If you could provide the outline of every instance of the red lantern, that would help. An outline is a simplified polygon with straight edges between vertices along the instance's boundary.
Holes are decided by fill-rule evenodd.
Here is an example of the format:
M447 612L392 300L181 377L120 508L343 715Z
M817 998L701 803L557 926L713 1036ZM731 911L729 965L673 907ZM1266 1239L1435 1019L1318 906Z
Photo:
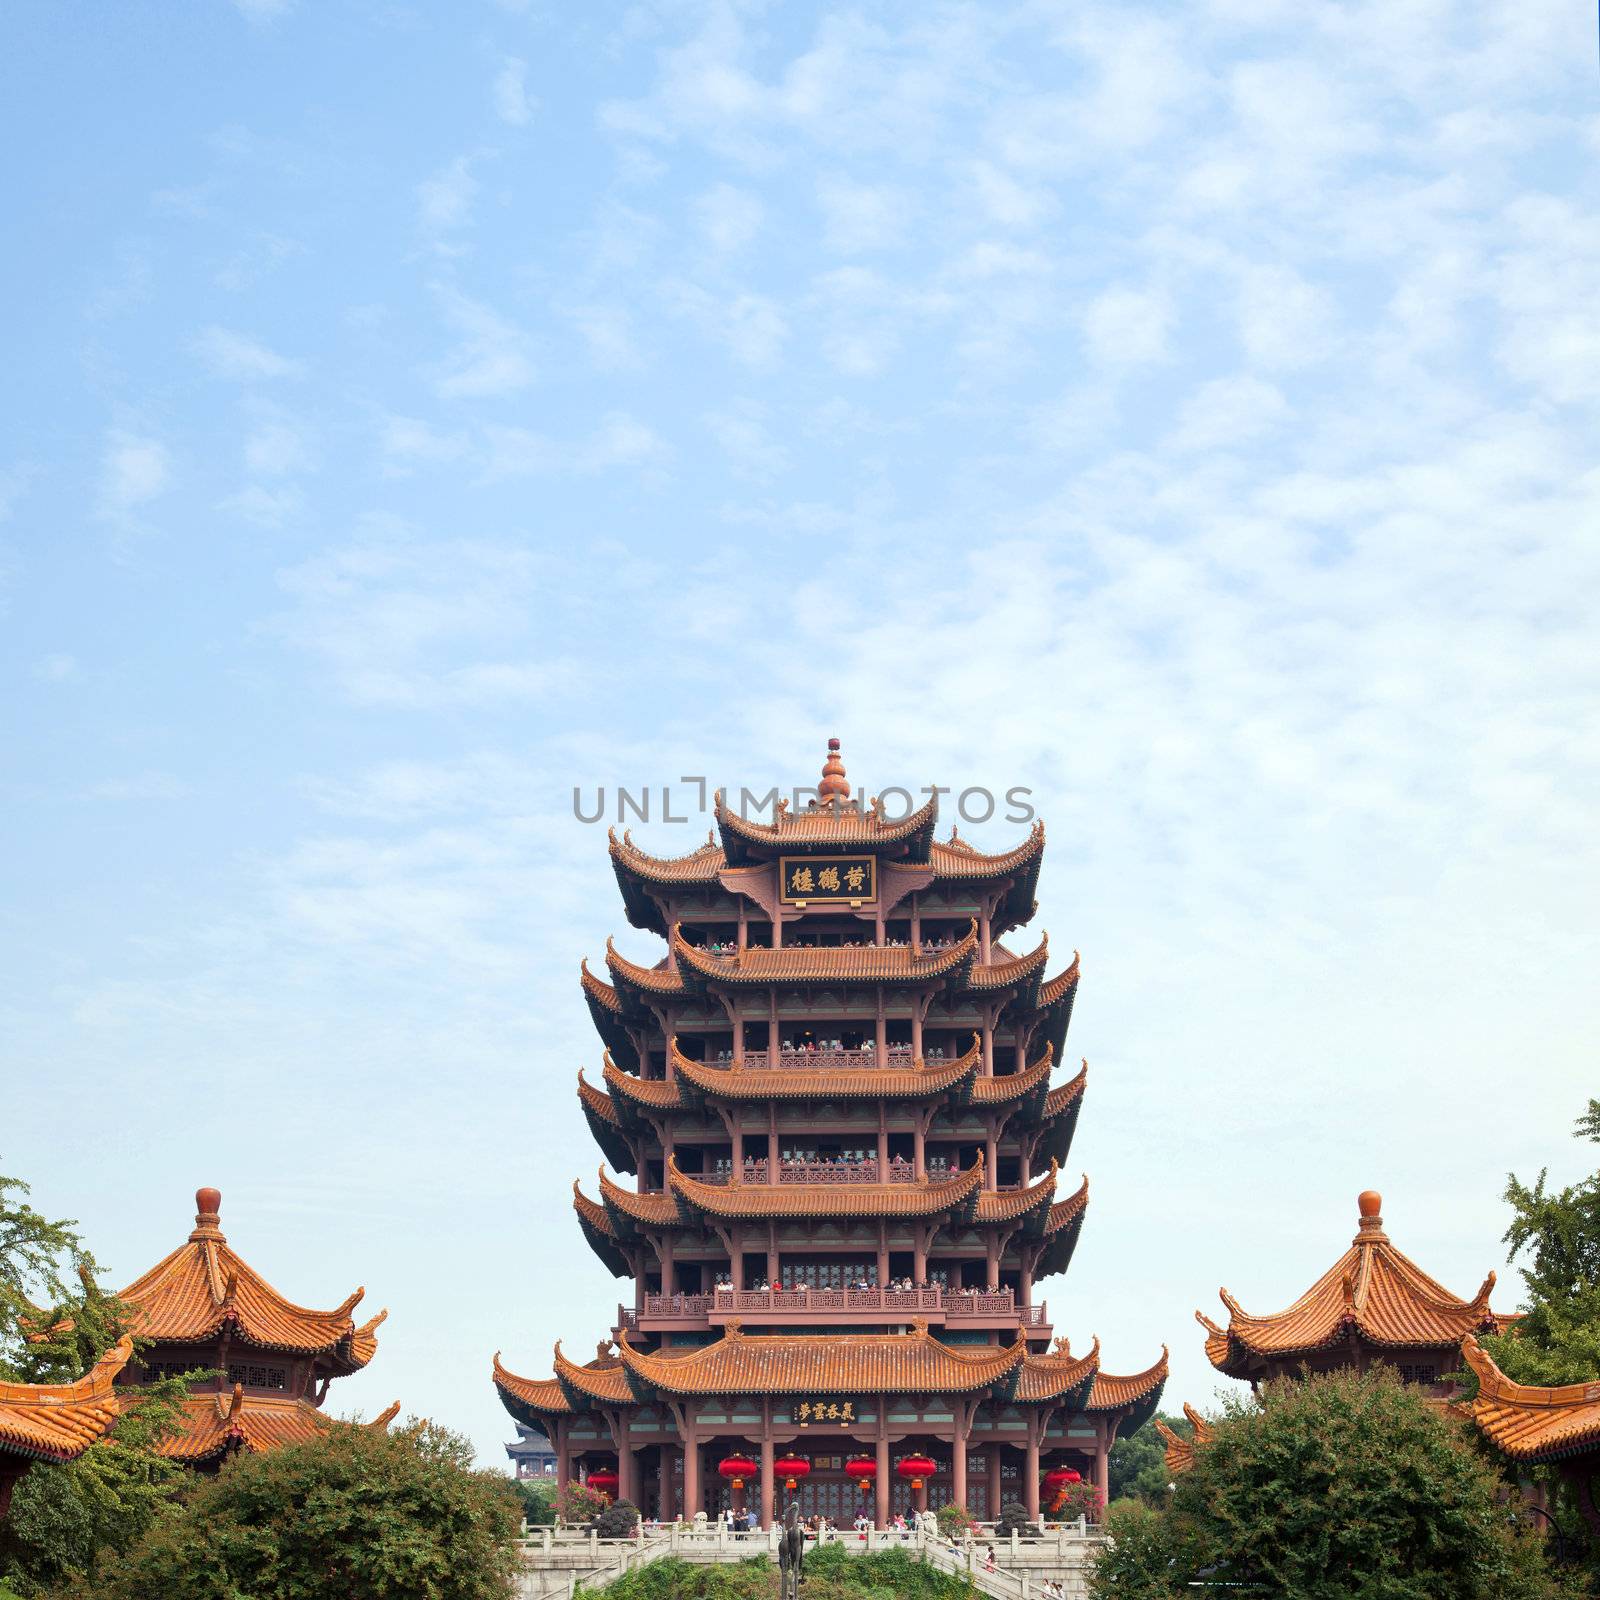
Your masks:
M799 1479L806 1477L811 1469L809 1461L797 1456L783 1456L774 1461L774 1472L784 1478L786 1488L791 1491L795 1490Z
M858 1481L864 1494L872 1488L876 1475L877 1468L875 1458L854 1458L846 1462L844 1469L848 1476Z
M929 1457L918 1455L904 1457L898 1464L897 1471L901 1477L910 1480L913 1490L922 1490L925 1480L936 1472L936 1463Z
M606 1468L592 1470L587 1474L586 1483L588 1487L609 1497L614 1496L620 1482L617 1471Z
M718 1471L721 1476L730 1481L734 1490L742 1489L746 1478L754 1475L758 1470L755 1462L746 1457L734 1455L723 1459L719 1464Z
M1081 1474L1074 1469L1058 1467L1046 1473L1043 1480L1044 1486L1048 1489L1055 1490L1071 1484L1081 1482Z

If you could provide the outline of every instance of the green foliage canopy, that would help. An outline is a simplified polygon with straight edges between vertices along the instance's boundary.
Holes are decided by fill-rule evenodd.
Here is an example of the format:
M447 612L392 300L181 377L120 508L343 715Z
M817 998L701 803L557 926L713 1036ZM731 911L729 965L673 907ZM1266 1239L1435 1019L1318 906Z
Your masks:
M1109 1497L1112 1503L1128 1499L1136 1499L1157 1507L1165 1504L1171 1477L1165 1463L1165 1445L1152 1422L1146 1423L1129 1436L1116 1440L1109 1451L1107 1468ZM1193 1428L1186 1417L1170 1415L1158 1412L1159 1419L1182 1437L1189 1437Z
M510 1600L517 1565L518 1497L504 1474L473 1470L470 1442L429 1423L415 1422L389 1433L341 1426L314 1440L269 1453L237 1457L214 1478L199 1480L180 1505L153 1525L129 1552L104 1564L100 1577L61 1589L60 1600L316 1600Z
M1547 1186L1547 1168L1531 1186L1509 1174L1504 1197L1513 1210L1513 1220L1505 1236L1513 1260L1525 1254L1529 1263L1520 1269L1526 1292L1526 1314L1512 1332L1481 1340L1499 1366L1511 1379L1532 1384L1562 1384L1593 1381L1600 1372L1600 1172L1553 1193ZM1590 1099L1585 1113L1577 1121L1574 1136L1600 1144L1600 1100Z
M1550 1600L1567 1592L1548 1570L1542 1540L1498 1501L1499 1480L1453 1423L1386 1369L1364 1374L1341 1372L1265 1386L1258 1402L1232 1401L1191 1471L1178 1478L1167 1512L1140 1505L1118 1507L1110 1519L1116 1542L1097 1565L1091 1593L1120 1600L1174 1600L1196 1581L1235 1586L1290 1600Z

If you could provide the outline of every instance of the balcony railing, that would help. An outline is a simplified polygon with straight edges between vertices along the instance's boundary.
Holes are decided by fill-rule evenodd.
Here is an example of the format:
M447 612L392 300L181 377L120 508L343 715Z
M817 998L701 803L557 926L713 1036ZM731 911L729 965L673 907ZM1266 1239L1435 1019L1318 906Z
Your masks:
M909 1318L927 1312L942 1313L946 1321L1014 1316L1022 1326L1048 1326L1046 1306L1017 1307L1013 1290L969 1290L932 1287L913 1289L807 1288L737 1290L722 1288L706 1294L644 1294L640 1314L619 1306L619 1323L636 1329L639 1315L651 1319L675 1318L705 1320L710 1314L850 1312Z
M779 1162L778 1179L779 1184L875 1184L880 1182L912 1184L916 1181L914 1165L900 1157L892 1158L884 1169L875 1157L856 1161L840 1158L786 1159ZM742 1164L741 1178L744 1183L760 1185L768 1182L768 1161L764 1158L751 1158ZM702 1182L725 1185L733 1182L733 1168L720 1167L708 1172L695 1175Z
M838 1070L886 1066L903 1068L913 1065L915 1059L910 1045L890 1045L884 1053L871 1049L780 1049L775 1056L770 1050L746 1050L743 1061L744 1068L756 1070L776 1067L783 1070ZM925 1062L945 1059L942 1048L925 1052ZM731 1057L718 1059L713 1065L732 1068Z

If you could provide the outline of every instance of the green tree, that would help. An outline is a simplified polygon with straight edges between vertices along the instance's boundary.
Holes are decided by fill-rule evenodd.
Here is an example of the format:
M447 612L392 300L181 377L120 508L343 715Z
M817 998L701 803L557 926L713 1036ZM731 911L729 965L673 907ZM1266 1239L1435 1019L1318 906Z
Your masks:
M530 1527L553 1525L556 1520L556 1485L553 1478L536 1478L512 1480L521 1501L523 1518Z
M6 1521L0 1524L0 1576L26 1597L73 1574L93 1575L104 1553L128 1549L171 1507L185 1482L184 1475L155 1449L159 1439L176 1427L183 1383L170 1379L146 1388L107 1435L71 1464L37 1465L18 1483ZM130 1325L129 1308L99 1289L95 1265L71 1221L48 1219L26 1203L27 1184L0 1176L0 1375L31 1383L64 1382L82 1376Z
M1166 1502L1171 1477L1165 1463L1165 1445L1152 1422L1146 1423L1129 1436L1114 1441L1108 1456L1108 1490L1111 1503L1133 1498L1160 1508ZM1192 1426L1184 1415L1173 1416L1158 1412L1160 1420L1181 1436L1188 1437L1192 1432Z
M213 1478L199 1480L177 1508L154 1524L127 1554L104 1563L99 1580L79 1580L57 1591L60 1600L321 1600L511 1600L517 1568L518 1498L505 1474L473 1470L470 1442L433 1424L415 1421L389 1433L342 1425L311 1441L268 1453L237 1457Z
M1481 1340L1503 1371L1515 1380L1538 1385L1593 1381L1600 1373L1600 1173L1551 1193L1545 1168L1531 1186L1509 1174L1504 1196L1514 1215L1505 1236L1511 1259L1528 1258L1521 1271L1526 1293L1526 1314L1510 1332ZM1585 1113L1576 1120L1575 1137L1600 1144L1600 1100L1590 1099Z
M1166 1512L1136 1504L1120 1506L1111 1518L1115 1541L1095 1569L1092 1594L1122 1600L1166 1600L1206 1581L1296 1600L1553 1600L1570 1592L1548 1569L1543 1540L1500 1501L1501 1482L1455 1423L1383 1368L1368 1374L1342 1372L1267 1385L1256 1401L1231 1400L1192 1470L1178 1479Z

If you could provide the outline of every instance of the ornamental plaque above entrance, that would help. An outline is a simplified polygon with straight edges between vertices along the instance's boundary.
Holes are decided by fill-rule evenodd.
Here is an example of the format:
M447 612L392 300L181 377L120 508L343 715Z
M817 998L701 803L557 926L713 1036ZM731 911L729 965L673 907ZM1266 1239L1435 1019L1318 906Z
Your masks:
M790 905L844 904L858 906L876 898L876 858L871 855L780 856L781 900Z

